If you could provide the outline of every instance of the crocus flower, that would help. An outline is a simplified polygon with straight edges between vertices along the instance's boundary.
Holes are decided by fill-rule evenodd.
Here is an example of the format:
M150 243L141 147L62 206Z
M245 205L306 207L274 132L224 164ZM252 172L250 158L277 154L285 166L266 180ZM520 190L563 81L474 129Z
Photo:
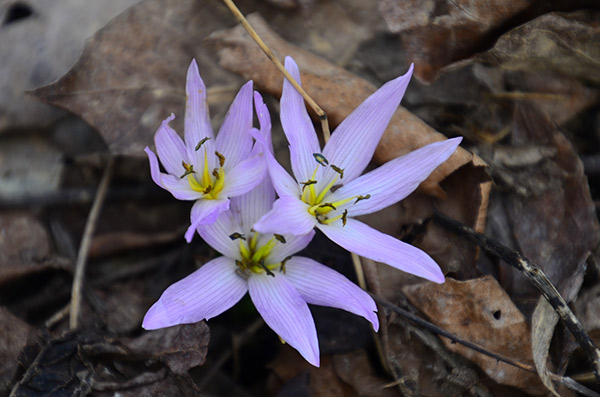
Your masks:
M251 133L253 116L252 101L252 81L247 82L240 90L227 113L216 140L211 126L206 99L206 88L200 76L194 59L188 69L186 87L186 104L183 141L168 124L175 118L174 114L164 120L155 135L155 144L157 153L166 173L160 172L158 158L147 146L145 150L149 158L152 178L156 184L167 190L176 198L182 200L195 200L191 213L191 225L184 236L190 242L199 224L214 222L220 213L229 208L230 198L244 194L260 183L265 173L265 161L259 156L250 156L253 145Z
M313 237L314 231L310 230L302 236L257 233L252 227L257 220L271 209L275 194L270 178L266 177L255 189L244 195L232 198L229 211L221 213L214 224L203 224L198 227L198 232L206 242L223 255L208 262L195 272L167 288L158 301L150 308L143 321L144 329L155 329L179 324L192 323L217 316L234 305L248 292L256 308L268 325L287 343L299 351L306 360L315 366L319 366L319 350L315 325L307 303L343 309L363 317L372 323L375 330L379 328L375 303L368 294L337 272L311 259L292 255L305 247ZM261 127L260 134L270 147L270 119L260 95L255 93L255 102Z
M254 229L262 233L274 232L296 234L308 233L316 227L337 244L354 253L389 265L412 274L440 283L444 281L444 277L438 265L424 252L395 238L374 229L353 217L378 211L399 201L416 189L420 183L455 151L462 138L456 138L430 144L391 161L361 176L369 162L384 131L403 96L412 74L412 65L406 74L386 83L359 106L339 125L322 151L302 97L288 81L284 81L281 103L281 122L289 143L293 178L279 165L272 155L267 152L268 168L279 198L274 204L273 209L265 215L254 225ZM296 80L300 82L299 70L293 59L287 57L286 68Z

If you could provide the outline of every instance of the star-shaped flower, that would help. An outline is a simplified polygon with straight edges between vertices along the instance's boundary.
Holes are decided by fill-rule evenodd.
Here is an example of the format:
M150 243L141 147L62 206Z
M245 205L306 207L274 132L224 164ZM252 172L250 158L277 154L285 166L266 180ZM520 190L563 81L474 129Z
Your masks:
M265 215L254 225L254 229L262 233L278 232L299 235L311 232L315 226L332 240L349 251L438 283L444 282L444 277L438 265L424 252L395 238L374 229L353 217L378 211L405 198L442 163L455 151L462 138L455 138L430 144L391 161L368 173L361 175L371 159L378 143L393 114L399 105L410 79L413 66L406 74L386 83L359 106L337 127L322 151L313 125L307 113L303 98L288 81L284 81L281 103L281 122L289 144L292 168L295 179L290 176L267 150L268 169L279 198L274 204L273 209ZM299 69L291 57L286 57L286 68L300 84Z
M168 124L175 118L174 114L164 120L155 135L155 144L157 153L166 173L160 171L158 158L147 146L145 150L149 158L152 178L156 184L169 191L176 198L182 200L195 200L191 213L191 225L184 236L190 242L198 225L215 221L220 213L229 208L230 198L244 194L261 182L265 173L265 161L260 155L250 156L253 146L253 140L250 134L253 116L252 99L252 80L245 84L240 90L233 102L226 116L216 139L211 126L206 99L206 87L200 76L194 59L188 69L186 87L186 104L183 141Z
M286 342L299 351L306 360L315 366L319 366L319 350L315 325L307 303L343 309L363 317L372 323L376 331L379 325L376 313L376 305L370 296L339 273L311 259L292 255L306 247L315 234L311 229L301 236L257 233L251 226L271 208L275 195L270 179L266 177L256 188L244 195L232 198L229 211L223 212L213 224L200 225L197 230L204 240L224 256L212 260L190 275L170 286L150 309L144 318L143 325L144 329L156 329L184 323L192 323L217 316L234 305L248 292L256 308L268 325ZM266 145L270 148L270 119L260 95L255 93L255 102L261 127L261 136Z

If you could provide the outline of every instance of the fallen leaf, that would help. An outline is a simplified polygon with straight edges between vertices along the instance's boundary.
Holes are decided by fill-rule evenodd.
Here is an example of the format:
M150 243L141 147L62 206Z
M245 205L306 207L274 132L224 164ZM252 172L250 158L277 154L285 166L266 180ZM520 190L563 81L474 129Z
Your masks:
M181 375L185 374L191 368L202 365L204 362L208 348L209 336L209 329L205 322L199 322L192 324L185 324L146 332L138 338L131 340L125 342L124 346L134 354L163 362L176 374Z
M444 284L426 283L404 287L403 291L409 300L424 313L435 325L464 339L477 344L492 352L526 364L532 364L532 348L529 327L524 317L495 279L489 276L467 281L456 281L448 278ZM545 389L536 375L501 362L443 338L444 343L449 350L459 353L476 364L491 378L499 384L513 386L535 395L543 394Z
M522 70L540 72L551 71L587 82L596 83L600 82L600 75L598 71L600 66L600 12L591 10L585 10L568 13L556 12L543 15L506 33L499 38L492 49L476 57L477 61L499 66L511 70Z
M482 2L474 2L466 0L439 0L435 1L401 0L378 0L379 8L389 30L395 33L401 33L402 42L409 59L415 63L415 75L424 81L432 82L441 68L456 61L467 58L485 47L494 36L499 28L520 13L536 4L536 1L519 0L508 2L501 0L494 0Z
M548 303L544 297L540 297L537 304L532 317L532 337L533 359L540 378L548 390L555 396L560 396L557 391L550 377L551 372L548 368L549 350L554 331L559 319L558 315L552 306Z
M600 227L597 220L595 207L590 195L587 179L583 172L583 166L572 145L549 119L545 114L530 104L521 103L516 106L511 141L511 148L518 151L528 147L544 147L548 155L540 157L539 161L522 166L504 167L491 159L493 174L498 184L503 185L504 194L497 196L498 203L507 212L495 214L490 234L502 242L516 249L542 269L568 303L575 298L580 288L586 266L585 262L590 252L600 242ZM539 293L520 272L507 266L501 266L499 270L501 283L514 300L521 305L533 298L537 300ZM506 226L500 226L499 222L508 222ZM557 153L551 157L551 152Z
M49 237L47 232L37 219L27 212L5 212L0 214L0 284L5 285L14 279L32 274L48 268L65 267L64 263L54 261L51 254Z
M25 322L13 315L4 308L0 306L0 394L4 395L8 395L13 383L19 364L19 357L23 348L28 344L32 344L39 335L38 331Z
M367 354L364 350L359 350L354 352L343 354L333 356L333 363L336 373L343 381L352 386L355 391L354 395L380 397L397 396L398 392L395 388L387 387L390 382L386 379L376 374Z
M11 128L35 125L44 127L65 114L56 109L33 100L25 96L25 92L58 79L77 59L83 47L85 40L112 18L139 0L109 0L101 2L83 3L77 0L59 0L55 1L35 0L20 1L12 0L5 0L0 3L0 40L3 44L0 48L0 86L0 131Z
M42 101L65 108L80 116L99 131L113 153L142 156L144 147L151 144L153 135L163 119L173 112L179 117L172 124L177 130L181 130L185 100L185 79L187 67L193 57L197 60L203 79L210 83L209 87L217 85L230 86L233 81L238 83L240 79L216 67L209 52L202 48L202 39L215 29L233 25L235 21L225 6L216 0L201 2L190 0L146 0L122 13L97 32L87 43L81 56L73 67L57 82L34 91L33 95Z

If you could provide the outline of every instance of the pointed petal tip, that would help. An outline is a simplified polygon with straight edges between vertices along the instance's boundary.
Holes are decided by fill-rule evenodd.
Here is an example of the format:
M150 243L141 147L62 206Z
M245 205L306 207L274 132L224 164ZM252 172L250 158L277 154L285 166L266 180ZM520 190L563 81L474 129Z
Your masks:
M296 63L292 56L286 56L284 62L286 70L287 69L291 68L290 67L298 69L296 68L298 68Z
M164 321L164 310L162 310L162 306L160 300L152 305L145 315L142 323L142 327L146 330L154 330L166 327L167 326Z

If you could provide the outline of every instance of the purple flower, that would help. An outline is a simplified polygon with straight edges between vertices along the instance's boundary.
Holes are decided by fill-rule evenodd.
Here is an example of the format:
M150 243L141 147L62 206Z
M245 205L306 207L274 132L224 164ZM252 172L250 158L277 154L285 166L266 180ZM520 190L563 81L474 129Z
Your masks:
M256 308L266 322L283 340L296 349L311 364L319 367L319 350L315 325L307 303L343 309L363 317L372 323L376 331L379 325L376 313L376 305L370 296L339 273L311 259L292 255L305 247L314 236L314 231L310 230L301 236L257 233L251 227L257 220L271 209L275 194L270 178L265 178L258 186L247 194L232 198L229 211L222 212L214 223L200 225L197 230L204 240L224 256L212 260L190 275L170 286L150 309L143 320L143 328L154 329L180 324L192 323L217 316L234 305L248 292ZM261 127L260 134L265 144L270 148L270 120L266 108L259 94L255 92L255 102Z
M403 96L412 74L412 66L406 74L386 83L359 106L339 125L322 151L312 123L307 113L303 99L289 82L285 79L281 101L281 121L289 144L294 180L277 162L271 154L265 151L269 170L276 191L280 198L275 202L272 210L266 214L254 225L254 229L262 233L278 232L298 235L308 233L316 227L332 240L349 251L441 284L445 279L438 265L423 251L376 230L352 217L371 213L396 203L407 196L456 150L462 138L456 138L430 144L391 161L361 176L369 162L384 131ZM298 68L292 58L286 57L286 68L299 83L300 79Z
M220 213L228 209L230 204L229 198L241 195L251 190L263 179L265 171L264 157L258 155L250 156L253 146L253 140L250 134L253 116L252 101L252 80L245 84L240 90L233 102L215 139L210 122L206 100L206 88L199 74L196 62L193 60L188 70L186 86L186 105L183 141L168 124L176 116L172 115L164 120L155 135L155 144L157 153L166 173L160 172L158 158L147 146L145 150L149 158L152 178L156 184L168 191L176 198L182 200L195 200L191 213L191 224L185 235L187 242L191 240L198 225L214 222Z

